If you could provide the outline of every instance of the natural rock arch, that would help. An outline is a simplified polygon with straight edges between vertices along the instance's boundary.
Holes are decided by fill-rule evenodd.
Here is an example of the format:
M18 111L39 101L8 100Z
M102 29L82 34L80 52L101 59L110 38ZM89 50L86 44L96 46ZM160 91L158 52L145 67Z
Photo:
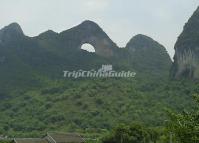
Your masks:
M118 48L117 46L108 36L97 24L91 21L84 21L84 22L77 26L70 29L66 31L61 33L61 36L64 41L65 41L65 45L68 45L68 47L78 48L80 51L82 45L87 43L91 45L95 48L95 53L100 56L105 57L112 57L114 52L114 50Z
M86 43L82 45L81 48L81 49L91 53L95 53L95 49L91 44L87 43Z
M79 49L81 49L82 45L87 44L89 44L93 46L95 50L95 52L96 54L101 56L108 57L113 56L113 49L112 51L111 46L107 40L108 39L100 39L97 37L92 36L85 39L82 39L79 46Z

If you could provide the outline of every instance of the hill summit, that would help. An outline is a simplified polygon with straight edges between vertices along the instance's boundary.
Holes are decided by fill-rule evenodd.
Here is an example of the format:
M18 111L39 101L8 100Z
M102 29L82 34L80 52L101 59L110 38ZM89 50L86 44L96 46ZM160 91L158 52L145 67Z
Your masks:
M23 32L19 24L15 23L13 23L9 25L0 30L0 43L2 44L6 42L9 42L19 40L19 37L20 39L23 35L24 36Z

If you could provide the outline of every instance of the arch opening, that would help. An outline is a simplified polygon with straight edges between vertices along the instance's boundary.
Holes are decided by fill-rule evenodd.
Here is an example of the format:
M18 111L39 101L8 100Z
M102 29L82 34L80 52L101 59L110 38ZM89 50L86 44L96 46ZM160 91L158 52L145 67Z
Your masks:
M81 48L83 50L87 51L91 53L95 53L96 52L94 47L90 44L88 43L86 43L82 45Z

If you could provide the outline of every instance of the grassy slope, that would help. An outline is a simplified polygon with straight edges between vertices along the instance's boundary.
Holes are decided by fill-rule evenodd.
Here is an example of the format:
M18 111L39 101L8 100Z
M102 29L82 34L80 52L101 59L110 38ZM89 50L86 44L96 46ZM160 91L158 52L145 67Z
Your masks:
M109 129L121 122L131 122L133 121L142 122L148 125L157 126L162 126L166 118L165 113L165 108L171 108L177 110L184 108L190 109L192 104L190 96L194 92L195 86L191 83L187 82L156 80L148 78L150 79L119 79L107 79L85 80L87 79L77 80L53 81L46 81L47 85L43 87L21 92L14 92L14 98L1 100L0 103L0 110L1 114L0 123L0 133L12 136L40 136L44 134L48 131L77 131L89 129ZM21 96L16 96L17 94Z

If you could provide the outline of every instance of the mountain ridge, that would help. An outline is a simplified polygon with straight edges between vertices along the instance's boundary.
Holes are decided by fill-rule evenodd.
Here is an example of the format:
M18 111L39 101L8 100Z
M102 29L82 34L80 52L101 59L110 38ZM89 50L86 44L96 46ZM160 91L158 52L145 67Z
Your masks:
M152 43L151 50L143 53L144 49L141 51L134 54L126 48L119 48L100 27L96 23L89 21L85 21L80 24L68 30L66 30L60 33L57 33L51 30L46 31L34 37L29 37L23 34L20 29L18 24L11 25L11 29L10 34L14 31L21 34L18 34L19 38L11 37L15 41L9 41L0 46L0 56L5 57L5 61L1 65L0 78L2 78L2 82L0 82L2 88L5 86L4 83L8 83L9 87L13 87L17 83L23 87L24 85L28 87L29 83L32 86L37 85L40 81L39 82L40 77L50 78L54 78L63 79L62 74L63 70L74 70L81 69L86 70L93 69L97 69L101 67L101 65L107 64L111 64L117 70L131 70L139 73L137 74L144 77L144 73L151 74L154 76L161 76L166 78L166 76L169 70L171 62L167 52L167 56L163 56L165 58L160 58L162 54L164 55L166 48L162 48L158 43L154 47L158 48L158 50L154 49ZM84 43L88 43L94 46L95 50L95 53L90 53L80 49ZM151 40L147 42L157 43L155 41ZM154 66L160 67L157 65L161 65L160 69ZM149 57L151 53L153 56ZM23 76L23 74L27 76ZM143 56L136 56L141 55Z
M49 29L49 30L42 32L39 34L35 36L29 38L31 38L35 39L47 36L50 36L55 35L53 36L57 35L56 36L60 35L58 36L65 34L63 33L67 33L74 29L81 27L84 27L84 29L89 30L85 28L88 27L86 28L90 27L90 29L94 29L92 28L94 27L101 30L102 31L103 31L108 39L108 40L112 41L112 42L114 46L114 47L119 48L121 48L121 47L117 46L117 44L111 40L111 39L103 30L98 24L90 20L86 20L77 25L73 27L66 30L64 30L60 32L59 33ZM21 28L20 24L16 23L18 22L14 22L10 24L9 25L4 27L1 29L0 30L4 30L6 28L7 30L7 27L11 27L15 25L16 29L20 29L21 32L19 33L21 33L25 36L29 37L29 36L24 34L22 29ZM129 42L131 41L131 39L137 36L145 36L149 38L150 38L150 37L143 34L138 34L134 36L132 36L132 37L126 45L125 47L122 47L122 48L126 48ZM152 37L151 39L153 40Z

